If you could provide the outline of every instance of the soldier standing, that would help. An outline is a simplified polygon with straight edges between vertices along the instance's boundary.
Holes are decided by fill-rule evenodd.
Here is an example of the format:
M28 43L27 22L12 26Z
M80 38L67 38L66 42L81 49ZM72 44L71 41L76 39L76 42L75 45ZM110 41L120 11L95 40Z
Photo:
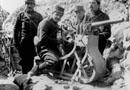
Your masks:
M21 58L23 59L20 62L20 63L22 67L23 74L26 74L33 66L33 61L35 54L36 56L33 40L34 37L37 33L37 27L39 23L42 19L41 13L40 15L38 12L34 11L35 4L35 0L25 0L25 10L18 15L15 26L14 27L14 36L13 34L14 40L14 44L16 48L17 48Z
M90 3L91 17L90 15L88 22L89 20L92 24L92 22L96 22L100 21L109 20L109 16L105 13L101 11L100 6L101 3L100 0L91 0ZM107 25L96 27L91 28L96 32L96 31L100 33L98 33L99 37L99 43L98 47L101 54L103 54L104 50L106 46L107 40L111 35L111 28L110 24Z

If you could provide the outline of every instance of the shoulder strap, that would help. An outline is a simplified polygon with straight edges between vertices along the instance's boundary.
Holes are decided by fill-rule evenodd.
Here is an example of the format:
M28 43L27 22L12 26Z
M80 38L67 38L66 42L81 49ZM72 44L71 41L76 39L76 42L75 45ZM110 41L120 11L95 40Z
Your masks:
M24 15L33 23L36 28L37 28L37 26L35 22L28 16L26 12L24 12Z

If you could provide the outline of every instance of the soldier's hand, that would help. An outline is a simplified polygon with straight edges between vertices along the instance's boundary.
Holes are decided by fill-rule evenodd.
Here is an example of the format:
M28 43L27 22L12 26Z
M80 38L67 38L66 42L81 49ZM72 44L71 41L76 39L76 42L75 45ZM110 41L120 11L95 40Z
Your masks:
M103 32L104 28L104 26L99 26L100 33L101 32Z
M99 29L97 28L95 28L93 32L94 35L99 35Z

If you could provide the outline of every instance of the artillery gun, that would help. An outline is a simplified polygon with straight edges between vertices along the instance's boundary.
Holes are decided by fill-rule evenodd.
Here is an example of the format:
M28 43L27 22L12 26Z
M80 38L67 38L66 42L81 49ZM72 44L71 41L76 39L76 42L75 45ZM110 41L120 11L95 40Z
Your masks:
M73 48L68 54L64 55L61 58L60 56L60 60L64 60L64 62L62 66L61 73L60 71L59 75L57 75L55 76L62 79L71 80L72 82L74 81L78 81L84 83L89 83L94 81L102 77L104 73L106 70L106 63L104 59L103 58L103 57L99 51L98 46L98 40L99 36L97 34L97 36L91 33L92 34L84 35L85 34L81 35L75 34L74 39L73 37L74 44ZM108 20L99 22L95 22L88 25L91 25L91 27L103 26L109 24L114 24L119 23L124 21L124 19L120 19L122 20ZM71 72L66 72L65 67L67 63L68 58L72 56L73 55L75 57L72 65L70 70L69 71ZM79 54L78 50L77 48L79 47L83 49L79 51L81 52L79 53L83 53L83 55Z

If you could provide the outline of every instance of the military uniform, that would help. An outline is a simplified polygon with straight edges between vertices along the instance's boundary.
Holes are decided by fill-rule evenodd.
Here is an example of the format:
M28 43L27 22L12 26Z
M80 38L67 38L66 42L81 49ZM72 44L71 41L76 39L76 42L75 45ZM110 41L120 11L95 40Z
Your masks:
M59 58L61 55L61 54L58 47L59 43L59 41L57 37L58 32L59 30L58 21L53 20L56 19L52 16L53 17L49 17L43 20L39 23L37 36L39 39L39 41L36 46L37 47L37 51L38 55L40 58L40 63L39 63L35 66L34 66L30 72L34 74L32 75L36 75L37 73L41 74L45 73L45 70L51 70L49 69L57 70L61 68L58 67L59 63ZM59 13L63 14L64 10L63 8L59 6L55 6L54 9L54 10L52 14L56 12L58 15Z
M110 24L103 26L103 29L101 31L99 27L98 29L100 34L99 34L99 44L98 44L99 51L101 52L102 55L106 46L107 40L111 36L111 27ZM100 22L100 21L109 20L109 16L107 14L103 13L101 10L98 10L95 16L89 16L88 20L89 22ZM98 27L93 27L92 30L93 30ZM99 26L100 27L100 26Z
M59 59L57 58L60 56L60 52L58 48L57 36L58 28L59 30L58 25L52 18L48 18L40 22L39 27L38 25L38 30L40 33L39 37L40 41L38 43L37 48L38 48L37 52L41 60L41 62L38 66L38 69L43 70L44 70L45 67L47 69L54 68L52 69L56 68L57 65L55 64L57 63ZM33 67L32 71L34 72L36 68L34 69ZM39 70L38 71L39 73Z
M41 14L40 14L35 11L30 12L30 14L26 13L26 11L24 12L22 12L18 15L15 26L14 27L14 44L17 49L18 49L20 56L22 59L20 63L22 65L23 73L26 73L32 68L33 64L33 59L36 54L35 51L33 40L34 36L37 35L37 27L39 23L42 19L42 18Z

